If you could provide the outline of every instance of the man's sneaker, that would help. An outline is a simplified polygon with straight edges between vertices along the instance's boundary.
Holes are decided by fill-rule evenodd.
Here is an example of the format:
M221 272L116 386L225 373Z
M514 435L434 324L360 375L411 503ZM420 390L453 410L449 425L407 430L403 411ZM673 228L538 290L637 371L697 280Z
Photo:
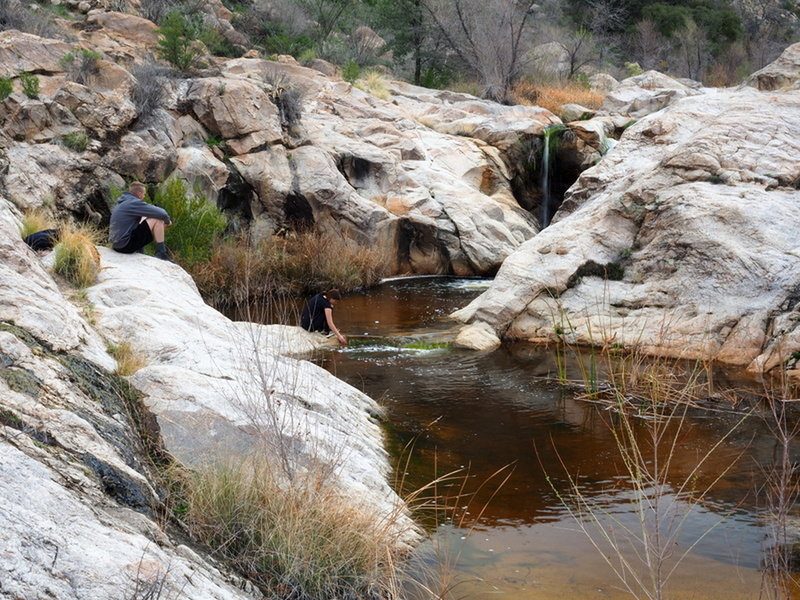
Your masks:
M170 257L169 252L168 250L164 249L159 249L155 252L154 256L159 259L174 263L174 260Z

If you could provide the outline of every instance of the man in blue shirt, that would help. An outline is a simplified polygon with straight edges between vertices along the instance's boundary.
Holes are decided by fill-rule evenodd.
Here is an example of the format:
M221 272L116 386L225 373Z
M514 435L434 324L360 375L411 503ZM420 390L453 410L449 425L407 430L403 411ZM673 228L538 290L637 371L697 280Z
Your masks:
M110 222L109 237L113 249L118 252L129 253L139 252L150 242L155 241L156 245L155 256L163 260L171 260L165 244L165 228L172 224L168 214L164 209L143 201L146 191L145 185L139 182L134 182L126 193L119 197L117 206L112 210Z

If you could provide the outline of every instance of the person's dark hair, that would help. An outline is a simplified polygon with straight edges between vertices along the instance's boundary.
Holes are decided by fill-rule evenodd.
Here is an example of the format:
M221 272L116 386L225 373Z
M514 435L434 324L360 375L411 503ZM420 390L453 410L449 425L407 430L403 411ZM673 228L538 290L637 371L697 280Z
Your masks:
M338 289L332 289L327 291L323 294L326 298L336 300L340 300L341 298L341 294Z

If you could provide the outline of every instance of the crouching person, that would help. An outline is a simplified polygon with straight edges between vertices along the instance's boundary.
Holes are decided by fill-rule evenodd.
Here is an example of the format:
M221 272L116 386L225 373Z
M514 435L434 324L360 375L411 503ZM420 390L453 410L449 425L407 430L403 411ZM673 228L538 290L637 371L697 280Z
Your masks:
M163 209L143 201L147 189L143 183L135 182L130 185L129 191L121 195L111 213L109 236L112 247L116 252L127 253L142 252L144 247L151 242L155 241L156 247L155 256L163 260L171 260L165 244L165 228L172 224L168 213Z

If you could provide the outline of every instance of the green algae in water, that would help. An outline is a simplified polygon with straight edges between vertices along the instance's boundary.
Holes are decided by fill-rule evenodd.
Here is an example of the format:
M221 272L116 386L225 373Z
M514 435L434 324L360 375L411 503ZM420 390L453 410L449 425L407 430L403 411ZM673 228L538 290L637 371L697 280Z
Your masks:
M413 341L402 345L402 348L411 349L424 350L428 350L443 349L452 347L452 342L433 342Z

